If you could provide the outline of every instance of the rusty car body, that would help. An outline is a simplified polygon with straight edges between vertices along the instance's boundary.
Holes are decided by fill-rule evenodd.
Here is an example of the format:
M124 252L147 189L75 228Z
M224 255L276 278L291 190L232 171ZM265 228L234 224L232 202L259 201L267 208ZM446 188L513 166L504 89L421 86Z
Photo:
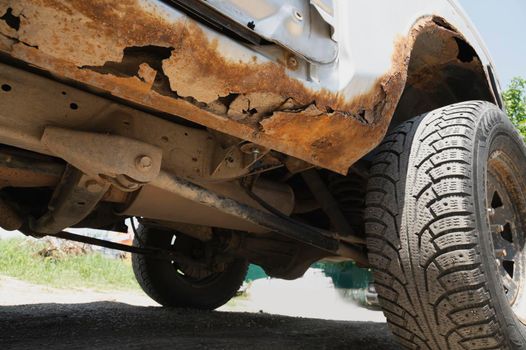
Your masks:
M454 0L403 1L369 0L224 0L0 0L0 145L0 226L34 236L53 235L70 239L87 240L64 231L70 226L126 231L125 220L139 216L142 225L175 231L198 242L211 252L199 266L206 271L222 271L233 255L261 265L271 277L294 278L301 276L311 263L321 259L350 260L369 267L363 219L369 159L388 131L419 114L461 101L482 100L503 107L492 61L476 30ZM192 274L198 259L186 250L154 249L150 247L113 247L178 262Z

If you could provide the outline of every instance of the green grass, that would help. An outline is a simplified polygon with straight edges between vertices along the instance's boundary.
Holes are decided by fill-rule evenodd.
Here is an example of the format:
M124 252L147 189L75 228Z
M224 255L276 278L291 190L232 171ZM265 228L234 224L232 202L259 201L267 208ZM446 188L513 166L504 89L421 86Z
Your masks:
M127 260L112 259L93 252L82 255L68 255L57 258L41 256L37 253L47 245L43 242L31 241L24 239L9 239L0 241L0 275L8 276L34 283L60 288L89 288L97 290L131 290L139 288L132 271L131 263Z

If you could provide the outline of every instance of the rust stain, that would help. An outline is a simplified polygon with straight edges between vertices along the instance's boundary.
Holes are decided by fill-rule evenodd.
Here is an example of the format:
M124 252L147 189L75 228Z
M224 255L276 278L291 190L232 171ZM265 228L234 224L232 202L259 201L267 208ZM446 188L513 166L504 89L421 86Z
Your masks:
M429 28L424 32L420 34L420 40L414 45L413 49L422 52L426 52L426 54L418 55L418 59L414 59L411 66L410 77L407 83L417 89L425 88L433 90L445 79L438 76L444 66L463 68L472 71L482 73L481 75L485 75L482 71L482 64L473 50L473 56L468 59L464 60L459 59L460 49L457 39L462 42L468 42L456 29L448 24L442 19L437 17L432 20L438 25Z
M229 118L255 124L266 116L270 115L275 111L280 109L287 108L287 101L281 96L276 94L264 92L252 92L254 93L243 94L236 97L229 105L227 114Z
M344 174L350 165L378 144L386 131L406 81L408 64L411 48L417 34L437 25L430 19L420 20L409 35L397 41L391 70L379 79L369 92L347 101L343 95L325 90L313 90L288 75L286 66L277 62L261 63L252 58L249 62L235 62L222 56L217 41L209 40L202 28L191 20L180 19L175 21L164 18L155 7L144 8L135 0L110 1L62 0L13 0L0 3L0 14L12 7L14 13L20 14L20 28L17 32L0 22L0 49L12 56L65 78L81 82L127 100L182 117L208 127L273 149ZM125 50L131 48L156 47L172 50L168 58L161 57L157 62L134 62L125 56ZM111 62L114 69L104 70Z
M60 180L60 177L55 176L47 174L37 173L29 169L23 169L11 168L2 166L0 169L0 188L7 187L49 187L57 185Z
M291 78L287 73L286 66L272 62L257 64L231 61L220 54L216 40L209 42L205 33L194 22L188 22L184 28L181 40L169 59L163 61L163 69L170 81L170 88L181 96L190 96L201 102L210 103L220 97L232 94L241 94L264 93L281 96L283 101L290 98L297 108L315 104L322 110L337 110L350 115L355 111L363 109L369 109L380 92L380 87L376 88L371 93L360 96L350 101L341 94L323 89L319 90L314 90L307 87L299 80Z
M137 74L139 78L151 87L153 84L155 80L157 73L157 71L151 67L146 63L142 63L139 67L138 72Z

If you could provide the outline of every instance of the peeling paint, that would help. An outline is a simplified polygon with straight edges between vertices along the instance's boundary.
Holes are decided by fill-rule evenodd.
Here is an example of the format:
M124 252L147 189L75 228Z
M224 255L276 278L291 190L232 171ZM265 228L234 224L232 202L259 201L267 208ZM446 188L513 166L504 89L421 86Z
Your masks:
M136 0L109 1L61 0L13 0L0 2L0 14L6 13L9 8L21 20L17 30L0 20L0 51L64 78L71 79L110 93L123 99L181 117L242 139L248 140L323 167L345 174L349 166L377 145L385 133L405 84L411 47L418 34L437 24L430 19L421 20L407 37L401 37L395 45L392 67L367 93L348 99L340 93L310 89L301 81L290 77L284 64L253 59L248 62L234 61L224 57L218 48L218 40L211 40L199 25L183 16L170 20L159 14L159 8L145 7Z

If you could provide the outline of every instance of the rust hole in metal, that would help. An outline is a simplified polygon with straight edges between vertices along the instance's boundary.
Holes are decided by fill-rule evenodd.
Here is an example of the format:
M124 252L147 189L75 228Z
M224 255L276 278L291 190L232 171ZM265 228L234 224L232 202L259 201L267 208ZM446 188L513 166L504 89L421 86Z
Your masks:
M467 63L472 62L475 57L477 57L477 55L474 49L465 41L455 36L454 40L456 41L458 48L458 53L457 58L462 62Z
M123 57L120 62L110 61L106 62L101 66L82 66L81 69L87 69L98 73L120 77L136 77L143 82L146 82L144 77L140 73L141 66L147 64L155 73L152 89L161 95L179 98L177 92L171 90L169 80L163 71L162 64L163 60L167 59L172 56L173 47L166 47L151 45L145 46L136 46L126 47L123 51Z
M2 17L0 17L1 20L5 21L8 26L17 31L20 29L20 17L18 16L13 15L13 11L12 8L8 8L5 13Z
M103 74L111 74L120 77L132 77L137 75L141 64L146 63L155 70L162 71L162 61L170 57L173 50L173 48L162 47L151 45L139 46L126 47L123 51L123 59L119 62L109 61L101 66L82 66L81 69L88 69Z
M244 111L248 114L255 114L259 111L256 110L258 109L252 108L250 109L246 111Z
M432 20L435 24L441 27L451 31L456 31L454 27L453 27L442 18L434 16Z

